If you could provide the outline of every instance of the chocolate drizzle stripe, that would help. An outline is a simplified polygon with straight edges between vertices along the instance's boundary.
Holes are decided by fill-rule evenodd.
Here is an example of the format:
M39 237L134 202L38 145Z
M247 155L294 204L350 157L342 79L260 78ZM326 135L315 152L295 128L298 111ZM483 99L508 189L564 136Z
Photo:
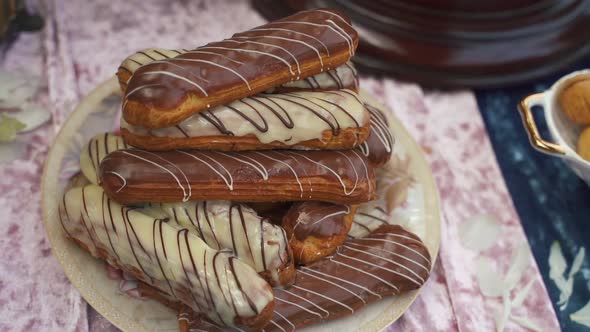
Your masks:
M237 274L235 273L234 260L235 260L232 256L229 260L230 267L232 271L233 276L239 290L241 290L243 295L247 301L251 309L257 314L259 313L259 312L256 306L246 293L243 292L243 288Z
M336 124L331 123L329 119L321 115L321 114L310 107L307 106L302 103L295 101L292 100L288 98L278 97L280 96L274 96L275 99L283 100L297 105L303 108L307 109L314 114L323 121L330 126L334 135L336 136L339 134L340 128L338 123L336 120ZM309 101L309 100L305 99L305 101L309 102L315 105L316 106L323 108L324 110L326 109L320 106L315 103ZM331 118L335 119L334 114L327 112L333 117Z
M189 254L189 256L193 270L193 272L199 282L200 287L203 291L203 296L204 298L206 303L212 307L214 307L214 305L211 299L207 297L208 292L205 291L209 288L204 288L207 286L204 286L199 273L196 267L196 265L193 257L192 252L188 238L189 231L186 229L184 229L184 238L187 251ZM188 275L185 270L186 277L190 282L190 279ZM184 264L183 266L183 271L184 269ZM178 232L180 233L182 230ZM180 242L179 245L180 247ZM192 291L192 286L191 289Z
M63 220L66 231L71 227L77 232L72 233L82 246L95 255L107 260L111 264L132 273L141 280L181 300L219 324L234 325L238 314L245 319L257 316L258 307L250 298L251 294L261 308L267 306L273 299L266 282L242 262L234 262L241 264L239 271L247 281L246 285L231 281L232 277L236 278L233 257L225 253L211 249L186 229L182 229L170 219L152 218L145 214L138 208L126 208L106 197L102 188L95 185L88 185L84 187L73 188L64 195L64 211L68 210L68 206L73 206L77 214ZM121 234L116 242L106 239L113 234L107 223L107 207L116 211L113 221L121 228L125 228L125 234ZM178 246L178 255L169 249L173 245ZM238 302L234 299L242 295L245 300ZM192 262L185 265L186 257L190 257ZM186 269L192 264L193 274ZM195 276L200 287L193 284ZM193 253L198 253L199 258L193 259ZM191 249L191 240L197 247ZM204 275L198 273L204 270Z
M109 200L107 196L103 193L101 202L103 226L106 232L109 244L118 261L120 258L113 244L110 233L108 230L106 221L105 210L105 202L106 200L108 206L109 204ZM110 210L110 205L109 207L109 214L111 219L111 223L114 227L114 224L112 220L112 216ZM115 234L116 236L116 232L114 232Z
M117 234L117 228L115 225L115 221L113 218L113 212L111 208L111 199L107 197L107 206L109 209L109 218L111 221L111 225L113 228L113 234L114 232L116 236ZM103 195L106 196L106 194Z
M193 285L191 280L185 267L185 265L180 244L181 239L181 235L183 232L188 233L188 229L179 229L181 230L177 230L177 236L176 234L178 252L183 272L187 282L189 285L190 294L193 301L198 307L201 311L202 309L200 302L196 300L196 298L192 289L193 289ZM195 273L197 275L197 279L198 279L198 275Z
M205 219L210 230L213 230L213 227L207 211L207 206L206 208L207 201L204 201L203 204L203 210ZM223 247L221 246L219 241L214 231L209 232L212 236L214 240L216 245L216 249L223 249Z
M290 134L293 139L292 132L284 131L282 125L289 129L295 128L296 124L292 119L300 117L307 117L309 121L299 122L297 126L304 126L306 130L296 135L296 140L287 144L295 145L303 141L314 139L323 140L323 133L327 128L331 129L334 136L338 136L343 128L360 128L366 126L366 121L370 121L365 106L344 91L336 94L328 94L324 92L316 92L302 91L290 93L268 94L262 94L237 100L230 103L197 113L174 126L155 129L150 129L139 126L134 126L124 122L122 127L135 134L159 137L199 137L220 135L239 136L255 135L263 142L279 141L288 143L286 136ZM314 125L310 125L316 118L322 121ZM247 120L244 125L241 119Z
M231 287L229 281L229 277L228 270L226 265L224 265L224 270L226 285L227 289L231 289ZM234 297L232 293L230 292L229 296L231 301L232 309L233 307L234 312L238 313L237 307L236 306Z
M220 253L221 252L217 252L213 255L212 264L216 282L220 290L224 288L222 286L221 283L221 279L218 273L217 264L217 259ZM227 295L225 292L221 292L222 294L223 300L227 303L231 303L228 299ZM230 297L231 299L231 295L230 293Z
M83 214L81 217L82 223L84 226L87 232L90 239L95 247L96 247L96 243L93 234L95 232L91 223L91 227L93 230L92 234L86 222L87 219L85 219ZM84 193L84 188L82 188L82 195L83 209L87 217L89 216L87 208L87 205Z
M248 98L256 101L265 107L273 113L285 126L290 129L294 128L294 123L291 117L288 112L275 101L267 96L260 94L262 95L257 95ZM275 105L278 108L271 107L261 100L267 100ZM277 108L280 109L285 117L278 114Z
M271 284L278 285L290 283L291 279L287 278L281 278L281 269L292 265L289 255L288 242L282 229L257 215L254 210L243 205L226 201L201 201L199 202L177 203L160 203L148 204L149 208L146 213L159 218L163 215L174 218L179 227L186 227L200 237L207 245L222 251L229 251L259 272L265 272L265 276ZM265 245L267 237L273 245ZM194 211L194 219L190 214L189 210ZM278 248L274 244L278 244Z
M157 263L166 282L169 288L172 295L176 297L174 290L170 281L166 274L164 269L161 263L158 253L156 239L156 230L159 228L162 246L164 246L164 242L162 237L161 220L154 219L153 224L152 230L153 238L153 248ZM157 227L158 222L159 220L160 226L161 227Z
M228 108L229 108L237 114L241 116L242 118L250 123L257 129L262 132L267 132L268 130L268 125L266 121L261 117L259 112L255 109L254 110L261 118L263 122L263 126L261 126L253 119L248 117L242 112L236 108L229 105L224 106ZM249 104L245 103L246 105L251 107Z
M121 207L121 213L123 218L123 222L125 226L126 236L132 253L136 261L142 272L146 275L148 279L153 280L153 278L146 272L137 255L135 249L133 245L129 231L129 226L130 222L129 221L126 217L126 209L123 207Z
M72 236L66 227L64 221L62 214L62 209L60 208L58 208L58 214L62 227L69 238L73 238ZM64 202L63 206L66 213L66 218L68 218L67 215L67 211ZM64 198L65 200L65 196L64 194Z

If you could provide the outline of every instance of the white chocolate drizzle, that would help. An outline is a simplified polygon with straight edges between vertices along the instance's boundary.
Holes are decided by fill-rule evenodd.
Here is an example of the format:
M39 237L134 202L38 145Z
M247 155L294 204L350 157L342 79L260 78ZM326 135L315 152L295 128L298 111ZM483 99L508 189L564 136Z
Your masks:
M254 268L258 272L268 273L269 281L274 285L280 285L280 270L292 264L285 231L281 228L258 216L255 211L244 205L227 201L201 201L199 202L173 203L148 203L141 211L155 218L169 218L171 222L189 230L200 237L210 247L217 250L229 250L237 257Z
M129 271L143 281L177 298L194 310L203 314L219 325L234 326L237 317L244 318L257 316L273 299L273 295L267 283L250 266L230 254L218 251L210 247L191 231L166 221L165 219L153 218L137 210L124 207L109 199L101 188L95 185L70 189L65 195L59 208L61 221L68 235L81 243L95 256L105 259L111 264Z

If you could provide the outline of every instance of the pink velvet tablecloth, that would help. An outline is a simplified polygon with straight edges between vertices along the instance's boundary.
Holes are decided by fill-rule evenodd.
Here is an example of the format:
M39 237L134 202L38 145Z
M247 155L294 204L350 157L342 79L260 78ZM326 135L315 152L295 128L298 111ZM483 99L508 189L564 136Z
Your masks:
M228 37L233 33L261 24L265 21L244 1L107 1L48 1L42 2L46 12L46 25L42 33L22 34L10 50L1 66L4 70L29 72L40 75L44 87L35 95L35 102L52 114L52 123L18 137L17 143L22 147L16 160L0 164L0 208L3 217L0 221L0 253L0 331L115 331L115 327L89 307L70 283L52 253L43 229L40 207L40 182L43 163L51 141L80 98L99 83L113 75L122 58L139 49L154 46L166 48L185 48ZM525 237L493 152L473 94L469 91L438 92L425 90L416 84L392 80L363 77L360 85L390 107L424 149L435 176L440 192L443 219L440 255L432 274L415 303L388 331L493 331L502 328L507 331L534 330L559 331L558 322L536 264L529 251ZM482 230L492 239L486 245L469 238ZM502 276L497 283L489 275Z

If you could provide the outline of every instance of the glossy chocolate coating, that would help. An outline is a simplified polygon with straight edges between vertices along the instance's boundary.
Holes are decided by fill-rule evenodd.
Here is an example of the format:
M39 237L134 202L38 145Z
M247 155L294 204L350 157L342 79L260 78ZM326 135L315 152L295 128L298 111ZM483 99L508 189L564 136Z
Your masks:
M136 149L115 151L107 156L100 165L99 172L100 182L109 196L117 201L125 203L152 202L173 202L193 200L211 200L222 199L248 202L317 200L339 203L360 203L374 198L375 184L375 174L363 155L355 150L331 151L298 151L278 150L235 152L201 151L196 150L153 152Z

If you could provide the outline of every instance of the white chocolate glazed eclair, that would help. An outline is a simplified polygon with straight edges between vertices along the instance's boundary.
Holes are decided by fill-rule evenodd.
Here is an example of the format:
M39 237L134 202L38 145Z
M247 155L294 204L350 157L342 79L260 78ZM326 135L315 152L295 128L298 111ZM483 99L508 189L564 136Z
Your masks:
M142 211L154 217L161 218L167 218L181 227L187 228L204 240L207 245L217 250L229 249L240 259L254 268L274 286L285 286L290 284L294 281L295 271L293 259L285 232L282 228L258 216L254 210L244 205L228 201L201 201L199 202L169 203L149 203Z
M257 274L255 270L239 259L227 253L213 249L190 231L171 224L162 219L153 218L134 209L124 207L108 198L100 186L89 185L84 187L73 188L66 193L59 208L59 216L65 233L93 255L106 260L112 265L132 274L139 279L171 295L218 324L250 330L264 328L272 315L274 303L272 291L268 283Z
M123 137L127 143L147 150L196 149L210 149L230 151L270 149L274 148L317 149L349 149L361 144L370 134L369 114L356 92L349 90L317 92L304 91L280 94L261 94L245 98L195 114L176 125L163 128L151 129L132 125L122 120L121 124Z

